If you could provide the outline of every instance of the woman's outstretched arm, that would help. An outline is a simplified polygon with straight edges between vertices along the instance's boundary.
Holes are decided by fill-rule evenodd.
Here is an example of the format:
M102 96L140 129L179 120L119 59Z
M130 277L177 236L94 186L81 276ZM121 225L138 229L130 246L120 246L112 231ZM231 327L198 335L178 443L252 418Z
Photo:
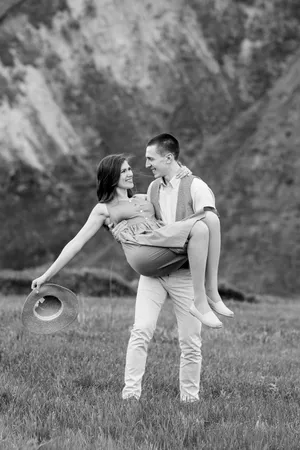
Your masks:
M108 215L106 205L98 203L93 209L84 225L73 239L68 242L52 265L48 268L44 274L32 281L31 288L39 290L40 286L49 280L72 260L74 257L102 226Z

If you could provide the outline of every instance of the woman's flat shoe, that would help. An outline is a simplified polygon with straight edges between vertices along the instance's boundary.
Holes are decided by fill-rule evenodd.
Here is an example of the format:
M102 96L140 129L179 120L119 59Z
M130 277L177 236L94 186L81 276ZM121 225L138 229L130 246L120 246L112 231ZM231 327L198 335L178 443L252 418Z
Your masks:
M214 311L210 311L204 314L201 314L194 304L190 307L190 314L191 314L197 318L201 323L209 327L214 328L220 328L222 327L222 323L213 312Z
M217 302L213 302L207 295L207 299L209 304L211 308L212 309L219 314L227 317L232 318L234 317L234 312L229 309L223 302L222 300Z

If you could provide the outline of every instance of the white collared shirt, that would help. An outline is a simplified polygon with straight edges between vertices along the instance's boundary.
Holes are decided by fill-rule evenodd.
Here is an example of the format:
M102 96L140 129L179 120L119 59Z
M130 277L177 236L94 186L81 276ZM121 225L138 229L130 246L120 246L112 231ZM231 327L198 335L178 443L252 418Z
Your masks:
M176 220L176 213L178 193L180 183L180 179L174 176L167 184L162 178L159 193L159 201L161 212L162 221L167 224L174 223ZM213 192L205 182L198 178L194 178L191 185L191 193L194 212L201 210L206 206L215 207L215 198ZM151 186L150 184L148 191L148 201L149 199Z

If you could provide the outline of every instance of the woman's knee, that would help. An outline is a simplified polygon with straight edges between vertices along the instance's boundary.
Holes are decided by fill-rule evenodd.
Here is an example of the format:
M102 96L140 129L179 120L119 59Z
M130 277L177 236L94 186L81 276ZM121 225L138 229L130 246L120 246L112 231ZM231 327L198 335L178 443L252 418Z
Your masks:
M211 211L206 211L206 218L205 216L204 223L205 223L210 227L219 228L220 226L220 221L218 216L215 212Z
M209 237L209 231L208 227L205 223L205 222L201 220L202 221L197 221L194 225L191 231L191 237L196 237L204 239L208 239Z

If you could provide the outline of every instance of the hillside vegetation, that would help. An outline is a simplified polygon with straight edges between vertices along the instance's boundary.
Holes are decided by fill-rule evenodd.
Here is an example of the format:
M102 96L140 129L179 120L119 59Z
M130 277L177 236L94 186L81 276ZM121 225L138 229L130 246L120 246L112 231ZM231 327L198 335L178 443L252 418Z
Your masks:
M196 1L168 0L157 2L126 0L122 2L98 0L25 0L16 2L7 0L0 9L0 218L3 225L0 232L0 268L20 269L46 263L54 258L62 247L79 229L95 202L95 166L104 155L125 151L137 156L133 161L137 189L144 192L152 177L144 169L144 148L149 137L164 131L174 133L181 142L183 162L189 166L213 188L222 218L223 242L221 276L228 281L255 292L298 292L300 285L298 274L300 206L299 201L299 80L300 6L297 0ZM104 230L85 248L84 253L74 260L73 265L106 268L122 273L130 279L135 276L124 260L120 248Z

